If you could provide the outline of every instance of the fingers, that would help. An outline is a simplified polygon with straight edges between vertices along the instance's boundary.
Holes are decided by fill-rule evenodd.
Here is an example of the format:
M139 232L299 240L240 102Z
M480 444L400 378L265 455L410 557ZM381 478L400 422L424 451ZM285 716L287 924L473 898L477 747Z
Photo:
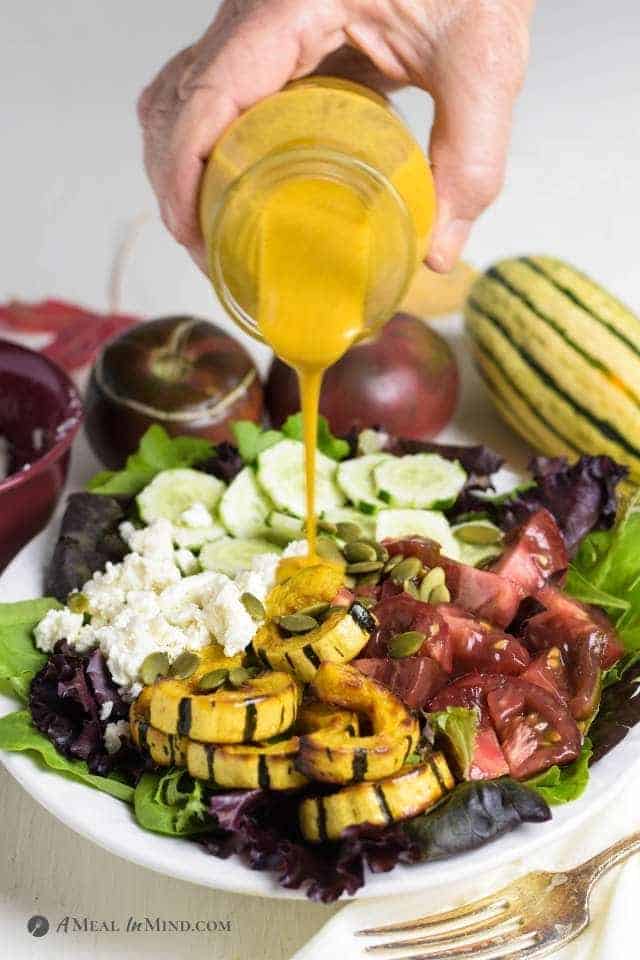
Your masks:
M516 3L511 17L502 9L500 19L479 17L474 24L463 23L439 49L431 67L428 86L434 97L436 110L430 143L430 153L438 201L438 214L427 264L439 272L450 271L458 259L474 221L497 196L503 184L515 100L521 85L528 51L527 23Z
M222 132L245 109L264 97L279 90L290 80L309 72L329 53L340 46L344 40L337 4L329 3L309 5L303 0L285 0L275 3L254 0L244 3L226 2L216 21L198 44L174 58L140 99L139 110L145 138L145 164L159 201L161 212L166 225L178 241L187 246L197 262L202 262L202 242L196 210L198 189L205 161Z

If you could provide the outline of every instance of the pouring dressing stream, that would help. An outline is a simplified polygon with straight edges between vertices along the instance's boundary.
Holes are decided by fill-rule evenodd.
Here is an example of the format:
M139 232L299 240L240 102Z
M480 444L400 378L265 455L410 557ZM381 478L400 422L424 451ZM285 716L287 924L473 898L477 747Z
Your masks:
M200 193L200 217L207 248L211 281L230 316L247 332L270 345L276 354L296 371L299 381L304 430L308 557L301 562L313 562L316 555L315 469L319 398L323 373L357 341L370 334L394 313L425 253L436 209L431 171L421 150L386 101L365 88L339 80L316 78L299 82L256 105L231 125L209 158Z

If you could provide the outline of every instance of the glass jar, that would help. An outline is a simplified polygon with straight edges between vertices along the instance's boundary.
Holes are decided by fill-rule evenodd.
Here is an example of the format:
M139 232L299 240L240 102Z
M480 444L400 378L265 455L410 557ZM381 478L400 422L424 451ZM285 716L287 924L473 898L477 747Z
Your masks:
M390 317L402 299L419 263L424 259L435 214L435 193L429 165L421 148L385 99L358 84L331 78L314 78L293 83L280 92L263 100L237 119L219 140L208 161L201 186L199 208L211 279L220 299L233 319L249 334L262 340L256 321L258 310L258 268L260 217L268 195L289 179L329 179L354 191L368 209L373 227L363 326L356 339L366 336Z

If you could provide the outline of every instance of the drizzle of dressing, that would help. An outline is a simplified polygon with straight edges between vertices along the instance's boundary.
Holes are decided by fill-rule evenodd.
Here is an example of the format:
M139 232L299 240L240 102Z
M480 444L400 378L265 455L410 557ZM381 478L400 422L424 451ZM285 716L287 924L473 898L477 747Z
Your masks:
M319 398L324 371L341 357L365 330L365 304L371 268L370 259L377 212L375 206L368 205L352 188L336 181L317 177L300 177L282 181L266 197L261 216L258 243L258 327L262 336L280 358L296 371L299 383L304 431L308 557L290 558L281 565L290 574L303 564L318 563L315 498L315 477Z

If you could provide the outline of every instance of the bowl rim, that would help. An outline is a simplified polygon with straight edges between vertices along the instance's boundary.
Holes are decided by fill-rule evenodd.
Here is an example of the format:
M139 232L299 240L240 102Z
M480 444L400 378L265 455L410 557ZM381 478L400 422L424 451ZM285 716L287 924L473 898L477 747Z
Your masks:
M84 408L79 391L72 379L64 369L42 353L10 340L0 338L0 351L8 348L18 353L28 354L50 369L70 395L69 416L62 422L67 424L64 434L48 450L25 469L10 474L0 482L0 496L7 491L15 489L41 473L69 450L84 419Z

